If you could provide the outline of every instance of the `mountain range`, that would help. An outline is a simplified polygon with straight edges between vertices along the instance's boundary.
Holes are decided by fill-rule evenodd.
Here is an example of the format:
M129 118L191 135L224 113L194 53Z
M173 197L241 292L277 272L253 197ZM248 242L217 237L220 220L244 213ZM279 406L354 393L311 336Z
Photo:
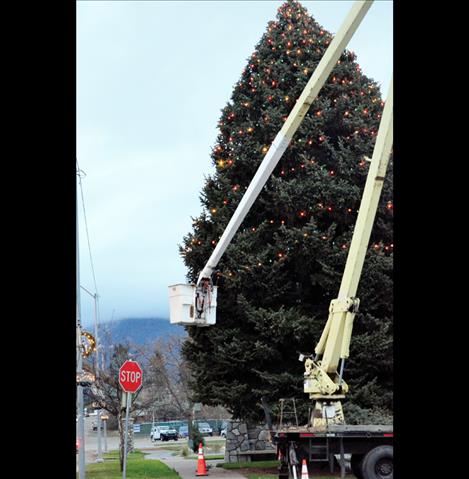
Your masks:
M118 320L114 320L101 323L99 327L99 332L101 341L110 344L125 343L127 342L140 345L151 343L158 339L167 337L170 335L185 336L186 334L184 327L171 324L168 319L156 318L126 318Z

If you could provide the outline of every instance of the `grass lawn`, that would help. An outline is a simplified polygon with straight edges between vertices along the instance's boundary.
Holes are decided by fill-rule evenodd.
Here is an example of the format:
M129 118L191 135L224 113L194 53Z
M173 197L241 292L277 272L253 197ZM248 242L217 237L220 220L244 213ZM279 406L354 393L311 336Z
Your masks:
M224 445L226 444L226 440L224 439L215 440L205 441L205 447L209 447L213 445Z
M222 468L229 469L262 468L276 468L280 464L278 460L268 460L266 461L241 462L239 463L226 463L221 465Z
M180 479L180 476L174 471L158 460L150 460L144 459L144 454L140 451L136 451L128 455L127 463L126 474L129 479ZM119 451L114 451L103 456L104 462L100 463L87 465L86 470L86 479L121 479L122 475L119 464Z
M154 446L155 449L162 450L177 451L181 450L184 445L185 444L174 444L172 445L158 445Z

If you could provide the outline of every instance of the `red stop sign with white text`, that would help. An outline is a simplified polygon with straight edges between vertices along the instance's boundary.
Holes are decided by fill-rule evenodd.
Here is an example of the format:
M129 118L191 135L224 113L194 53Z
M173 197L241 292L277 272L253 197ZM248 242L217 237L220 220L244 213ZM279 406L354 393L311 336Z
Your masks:
M123 390L128 393L134 393L141 387L142 383L143 375L142 370L137 362L130 360L126 360L119 370L119 382Z

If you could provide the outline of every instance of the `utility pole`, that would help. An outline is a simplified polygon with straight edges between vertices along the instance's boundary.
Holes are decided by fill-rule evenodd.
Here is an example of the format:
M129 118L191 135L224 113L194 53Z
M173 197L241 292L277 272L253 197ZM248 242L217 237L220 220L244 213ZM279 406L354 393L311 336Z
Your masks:
M97 456L96 463L103 462L102 454L101 441L101 428L102 424L101 417L101 409L98 409L97 414L97 435L98 433L97 440Z
M107 413L106 412L103 416L102 414L103 426L104 445L104 453L107 453L107 421L109 417Z
M98 336L98 299L99 297L97 293L91 293L88 289L81 285L79 286L94 299L94 328L95 348L96 358L94 363L96 371L96 376L98 376L99 368L99 356L100 346Z
M83 373L83 362L81 338L81 312L80 289L80 272L79 249L79 233L78 210L78 188L77 186L76 203L76 339L77 361L77 375L81 377ZM83 386L77 381L77 406L78 412L77 431L77 435L79 443L79 479L85 479L85 438L84 413ZM79 170L77 169L78 179L80 174Z

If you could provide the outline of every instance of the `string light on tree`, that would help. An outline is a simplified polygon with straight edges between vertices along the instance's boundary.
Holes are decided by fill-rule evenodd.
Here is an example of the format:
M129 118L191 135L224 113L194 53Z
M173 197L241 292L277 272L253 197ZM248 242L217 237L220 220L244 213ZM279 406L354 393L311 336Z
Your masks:
M96 341L93 335L90 333L86 331L82 331L81 333L82 339L82 354L83 358L85 358L89 357L92 353L96 351Z
M220 274L227 285L237 283L232 291L245 291L246 284L259 296L274 304L276 292L293 287L285 296L290 308L296 280L300 283L299 290L308 291L303 300L309 310L312 293L314 302L326 310L330 294L320 282L326 270L337 270L337 256L344 258L349 250L359 199L357 193L362 190L368 165L362 159L363 152L371 152L378 128L381 96L378 88L371 89L369 79L361 74L361 69L346 49L338 60L318 100L305 117L305 123L290 143L263 196L250 213L248 225L243 229L238 241L232 244L233 258L245 258L235 267L228 267ZM209 205L208 214L202 214L200 223L192 229L202 240L202 247L191 243L191 235L186 240L186 245L194 248L184 259L193 277L203 267L215 238L222 230L251 179L299 95L301 88L315 69L332 37L300 8L300 4L294 0L288 0L279 10L278 22L269 22L254 55L246 62L245 72L234 86L232 97L222 113L217 147L212 151L215 174L207 181L204 190L204 205ZM392 197L392 182L387 180L384 185L380 219L379 236L371 241L370 248L379 263L384 256L392 256L391 235L392 211L386 200ZM292 279L293 272L285 271L285 277L272 274L272 264L284 265L293 249L292 259L305 258L305 270L310 260L315 265L312 271L317 287L310 289L310 276ZM234 325L226 312L224 323L242 332L246 315L241 314ZM241 274L249 275L248 281L238 281ZM382 264L378 276L388 267L388 262ZM317 258L324 262L324 269L315 263ZM216 215L209 214L213 206L219 209ZM200 348L199 338L188 332ZM249 268L260 273L250 275ZM230 159L235 163L228 169ZM298 332L304 327L298 323ZM224 160L219 166L216 160ZM309 203L302 205L306 197ZM261 274L265 267L266 275Z

